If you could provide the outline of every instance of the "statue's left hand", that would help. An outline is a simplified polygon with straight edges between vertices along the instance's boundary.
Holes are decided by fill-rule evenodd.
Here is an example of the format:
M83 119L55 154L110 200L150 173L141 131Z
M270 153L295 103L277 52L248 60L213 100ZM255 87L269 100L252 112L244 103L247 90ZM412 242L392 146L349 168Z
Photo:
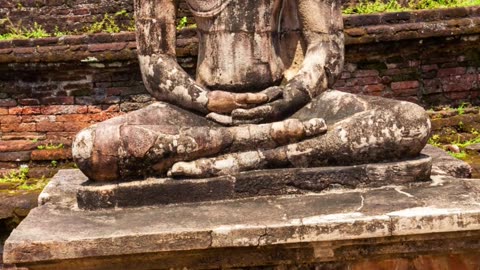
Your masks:
M282 88L282 96L281 98L251 109L235 109L231 114L234 125L253 123L260 123L271 122L285 119L306 105L311 99L306 89L304 89L300 83L291 82ZM274 88L280 88L279 86Z

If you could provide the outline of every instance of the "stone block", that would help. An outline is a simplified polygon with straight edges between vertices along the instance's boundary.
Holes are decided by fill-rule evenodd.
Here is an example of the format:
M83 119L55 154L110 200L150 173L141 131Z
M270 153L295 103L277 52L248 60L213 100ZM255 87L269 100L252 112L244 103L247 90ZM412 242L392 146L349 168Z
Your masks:
M79 190L77 196L78 206L83 209L92 209L117 207L144 206L160 204L170 204L244 198L259 196L264 196L294 194L304 194L310 192L318 192L336 186L351 187L379 186L391 184L402 184L411 182L428 181L432 165L430 157L424 156L415 159L398 162L339 167L301 168L252 171L231 176L205 179L182 180L150 178L146 180L108 184L99 184L92 182L85 183Z

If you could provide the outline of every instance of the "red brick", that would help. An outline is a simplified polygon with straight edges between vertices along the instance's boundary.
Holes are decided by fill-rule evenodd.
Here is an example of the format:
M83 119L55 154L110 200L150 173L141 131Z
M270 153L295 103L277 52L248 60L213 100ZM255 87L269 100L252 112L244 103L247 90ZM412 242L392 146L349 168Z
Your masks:
M0 141L0 152L13 152L22 151L33 150L37 148L37 146L41 144L42 143L37 142L33 142L28 140L11 140L9 141Z
M4 132L32 132L36 131L36 123L15 123L11 124L2 124L1 127L1 131Z
M354 75L354 77L374 77L379 76L379 71L375 70L357 70Z
M465 100L469 98L470 96L470 92L468 91L466 92L449 92L445 94L447 97L453 100Z
M65 122L64 125L65 131L70 132L78 132L83 129L92 125L94 123L84 122Z
M369 85L381 83L381 79L377 76L378 77L363 77L354 79L356 85Z
M475 74L466 74L462 76L455 76L457 77L451 79L447 78L443 78L442 80L442 84L445 92L449 93L450 92L458 92L463 91L476 90L476 85L477 75Z
M418 88L419 86L419 82L417 81L402 81L400 82L395 82L391 83L391 86L392 90L396 90L409 89Z
M118 96L122 94L122 92L121 88L107 88L105 91L106 95L109 96Z
M11 161L18 162L22 162L29 161L30 159L31 152L29 151L20 151L16 152L0 152L0 161L3 162L13 162Z
M69 140L73 140L73 139L77 132L47 132L46 135L46 139L49 140L55 141L60 140L65 140L65 139Z
M453 68L449 68L443 69L438 70L437 76L440 77L454 76L458 75L462 75L466 73L466 68L464 67L457 67Z
M44 104L53 105L70 105L74 104L74 97L72 96L64 96L60 97L47 97L42 99L42 103Z
M7 115L8 113L8 108L0 107L0 115Z
M14 48L14 50L13 50L15 54L33 54L35 51L35 47L22 47L18 48Z
M137 43L135 42L128 42L127 44L127 48L130 49L136 49L137 47Z
M31 160L39 161L52 160L63 160L70 159L72 158L71 149L58 149L54 150L35 150L31 152Z
M421 68L422 71L424 72L433 71L431 70L436 70L438 69L438 65L434 64L432 65L423 65Z
M21 118L20 116L8 115L4 115L0 117L0 124L8 124L17 123L21 123Z
M119 51L125 49L125 48L127 45L127 43L125 42L119 42L115 43L105 43L95 44L91 44L88 46L88 50L91 52L111 51Z
M17 105L17 102L13 99L0 99L0 107L13 107Z
M64 131L64 123L60 122L41 122L37 124L37 126L36 131L40 132L55 131Z
M21 115L22 111L22 107L12 107L8 109L8 114L13 115Z
M61 115L57 116L56 120L60 122L87 122L92 120L91 115L89 114L71 114L69 115Z
M0 54L10 54L13 50L13 48L3 48L5 49L0 49Z
M36 105L40 105L40 101L37 99L21 99L17 102L21 105L28 106Z
M401 89L393 90L394 94L395 97L399 97L416 96L418 94L419 90L418 88L411 88L407 89Z
M42 108L42 114L50 115L67 114L77 114L86 113L88 112L88 108L87 106L75 105L49 105L51 106L46 106Z
M364 92L368 93L377 92L382 92L385 88L386 87L382 84L378 84L374 85L368 85L364 86Z
M24 108L23 106L22 114L25 115L32 115L41 114L41 107L37 106L25 106Z

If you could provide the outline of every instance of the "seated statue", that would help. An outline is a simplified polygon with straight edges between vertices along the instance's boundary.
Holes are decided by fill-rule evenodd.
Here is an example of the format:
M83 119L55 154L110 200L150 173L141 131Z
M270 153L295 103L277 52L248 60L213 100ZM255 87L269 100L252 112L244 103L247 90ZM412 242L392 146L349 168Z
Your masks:
M159 101L144 108L89 127L78 134L73 145L73 155L78 167L93 181L113 181L135 179L151 176L185 178L201 178L240 173L244 171L275 168L312 167L331 165L351 165L400 160L417 157L427 142L430 131L430 122L425 112L420 106L407 102L340 92L331 89L343 68L344 56L343 24L340 1L324 0L186 0L196 20L199 42L198 62L196 79L192 79L176 62L176 0L135 0L139 61L146 89Z

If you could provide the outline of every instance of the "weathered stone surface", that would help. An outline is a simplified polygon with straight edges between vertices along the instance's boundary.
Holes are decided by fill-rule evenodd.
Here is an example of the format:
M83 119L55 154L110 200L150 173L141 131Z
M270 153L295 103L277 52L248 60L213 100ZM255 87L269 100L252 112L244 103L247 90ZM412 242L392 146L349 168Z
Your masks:
M422 152L422 154L432 157L432 165L433 163L432 171L432 175L448 175L453 177L462 178L470 178L472 174L472 169L470 165L463 161L455 158L449 155L443 150L438 148L431 145L427 145Z
M112 211L79 211L75 209L75 186L81 185L81 181L67 178L74 171L62 171L44 191L52 193L41 206L33 210L6 242L4 256L5 262L36 269L88 269L94 265L96 269L113 269L133 267L137 269L161 269L173 267L211 268L290 264L300 265L310 263L346 261L380 257L406 257L421 254L440 254L454 250L459 253L472 252L480 248L480 209L478 205L480 198L480 180L453 179L447 176L438 177L433 183L427 183L354 190L336 189L319 194L254 198L240 200L140 208L118 208Z
M77 193L78 208L91 210L103 208L131 207L221 200L260 196L294 194L307 194L313 192L318 192L334 187L354 188L359 187L375 187L392 184L401 184L429 180L432 163L430 157L424 156L420 158L399 162L383 163L353 166L337 167L328 167L297 169L283 169L246 172L236 175L205 179L181 180L152 178L145 180L123 183L99 184L89 181L82 184ZM85 179L81 172L77 171L71 173L81 179Z

